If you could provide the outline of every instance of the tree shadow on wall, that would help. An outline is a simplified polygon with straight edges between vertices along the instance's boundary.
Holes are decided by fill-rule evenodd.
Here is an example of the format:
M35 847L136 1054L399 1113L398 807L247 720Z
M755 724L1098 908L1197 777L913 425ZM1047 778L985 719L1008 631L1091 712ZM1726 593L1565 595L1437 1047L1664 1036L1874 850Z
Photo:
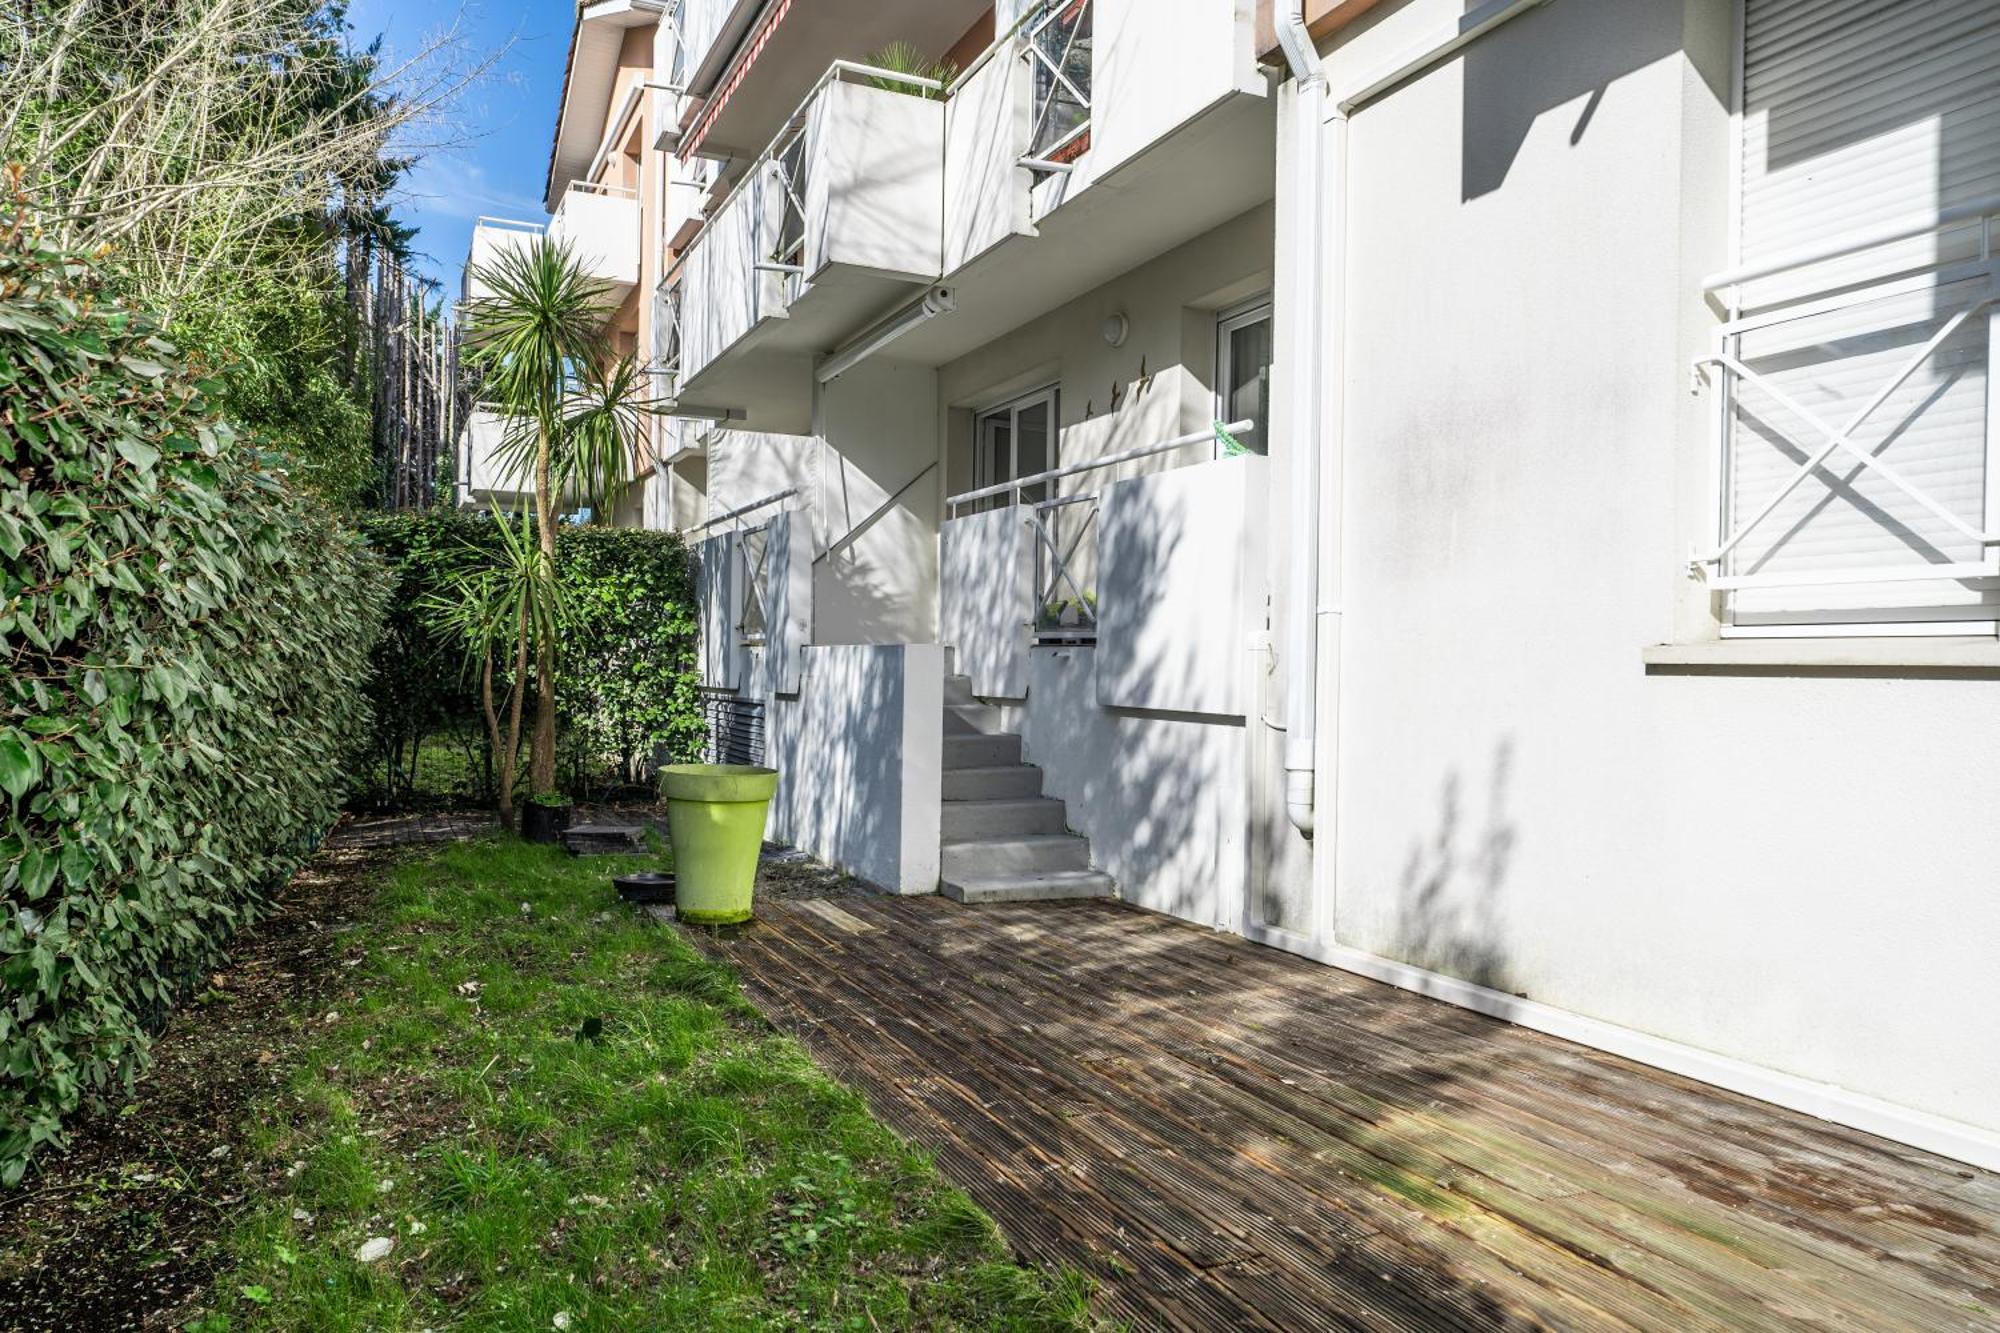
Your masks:
M1495 747L1481 811L1471 812L1459 771L1448 771L1440 791L1435 826L1427 835L1413 839L1401 878L1400 906L1392 937L1398 959L1497 991L1512 992L1514 985L1502 946L1501 902L1520 833L1508 815L1508 795L1514 764L1514 740L1504 736Z

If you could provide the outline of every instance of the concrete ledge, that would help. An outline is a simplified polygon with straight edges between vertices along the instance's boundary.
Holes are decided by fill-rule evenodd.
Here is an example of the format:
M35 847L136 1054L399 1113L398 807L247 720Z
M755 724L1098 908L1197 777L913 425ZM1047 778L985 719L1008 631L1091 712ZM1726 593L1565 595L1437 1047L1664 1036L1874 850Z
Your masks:
M2000 638L1982 637L1754 638L1653 645L1642 649L1642 659L1647 670L1757 670L1884 671L1905 670L2000 674Z

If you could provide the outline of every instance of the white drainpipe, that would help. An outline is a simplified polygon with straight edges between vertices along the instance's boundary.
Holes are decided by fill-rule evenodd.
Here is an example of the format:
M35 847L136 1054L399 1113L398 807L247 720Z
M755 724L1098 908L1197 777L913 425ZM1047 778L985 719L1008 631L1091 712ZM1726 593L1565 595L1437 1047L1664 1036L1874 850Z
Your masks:
M1328 337L1324 297L1329 251L1340 256L1345 215L1344 200L1326 198L1329 177L1337 187L1344 173L1345 118L1338 119L1330 146L1327 141L1329 88L1304 17L1303 0L1288 0L1275 30L1296 84L1292 105L1291 160L1279 164L1294 175L1297 203L1290 232L1289 361L1284 378L1290 409L1290 575L1287 638L1286 740L1284 750L1286 804L1290 821L1309 837L1315 828L1321 469L1324 453L1338 466L1338 427L1325 428L1320 385L1340 375L1338 335ZM1328 147L1337 158L1329 172Z

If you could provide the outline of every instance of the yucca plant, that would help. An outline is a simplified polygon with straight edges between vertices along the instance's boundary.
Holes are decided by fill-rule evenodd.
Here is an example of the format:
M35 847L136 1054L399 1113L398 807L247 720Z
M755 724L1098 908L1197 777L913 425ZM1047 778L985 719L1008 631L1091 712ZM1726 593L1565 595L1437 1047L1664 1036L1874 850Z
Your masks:
M523 710L532 648L557 642L567 612L551 554L537 541L526 512L513 519L502 515L496 519L500 540L496 551L467 543L463 568L449 578L445 590L419 603L446 636L459 642L465 650L467 668L478 673L482 710L497 771L498 807L502 822L511 825ZM504 700L495 701L496 659L503 652L511 659Z
M912 43L899 40L886 45L864 58L863 64L885 71L935 81L940 84L949 84L958 71L952 62L931 59ZM878 88L934 100L943 98L943 89L933 89L895 79L871 76L867 82Z
M610 285L590 275L569 243L544 235L474 268L472 276L488 292L467 306L467 342L472 362L483 375L482 395L510 421L502 446L502 460L532 474L539 549L551 572L556 560L557 494L581 491L601 496L612 490L612 483L583 469L601 469L620 451L602 448L603 426L592 424L584 447L572 447L569 418L575 403L613 358L603 326L611 296ZM529 784L531 796L552 796L556 778L556 635L535 634L536 713L530 751ZM621 478L625 467L621 455L614 462ZM602 414L586 413L593 423L602 423Z

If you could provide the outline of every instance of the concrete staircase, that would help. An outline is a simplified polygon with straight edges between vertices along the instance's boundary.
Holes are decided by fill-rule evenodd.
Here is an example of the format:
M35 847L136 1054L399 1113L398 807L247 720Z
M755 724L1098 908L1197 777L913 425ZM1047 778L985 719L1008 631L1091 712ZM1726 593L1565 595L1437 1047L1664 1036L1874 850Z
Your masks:
M966 676L945 677L942 795L942 893L951 899L969 904L1114 897L1117 889L1110 877L1091 869L1089 841L1068 831L1065 802L1043 796L1041 769L1023 762L1021 736L1006 732L1000 709L977 701Z

